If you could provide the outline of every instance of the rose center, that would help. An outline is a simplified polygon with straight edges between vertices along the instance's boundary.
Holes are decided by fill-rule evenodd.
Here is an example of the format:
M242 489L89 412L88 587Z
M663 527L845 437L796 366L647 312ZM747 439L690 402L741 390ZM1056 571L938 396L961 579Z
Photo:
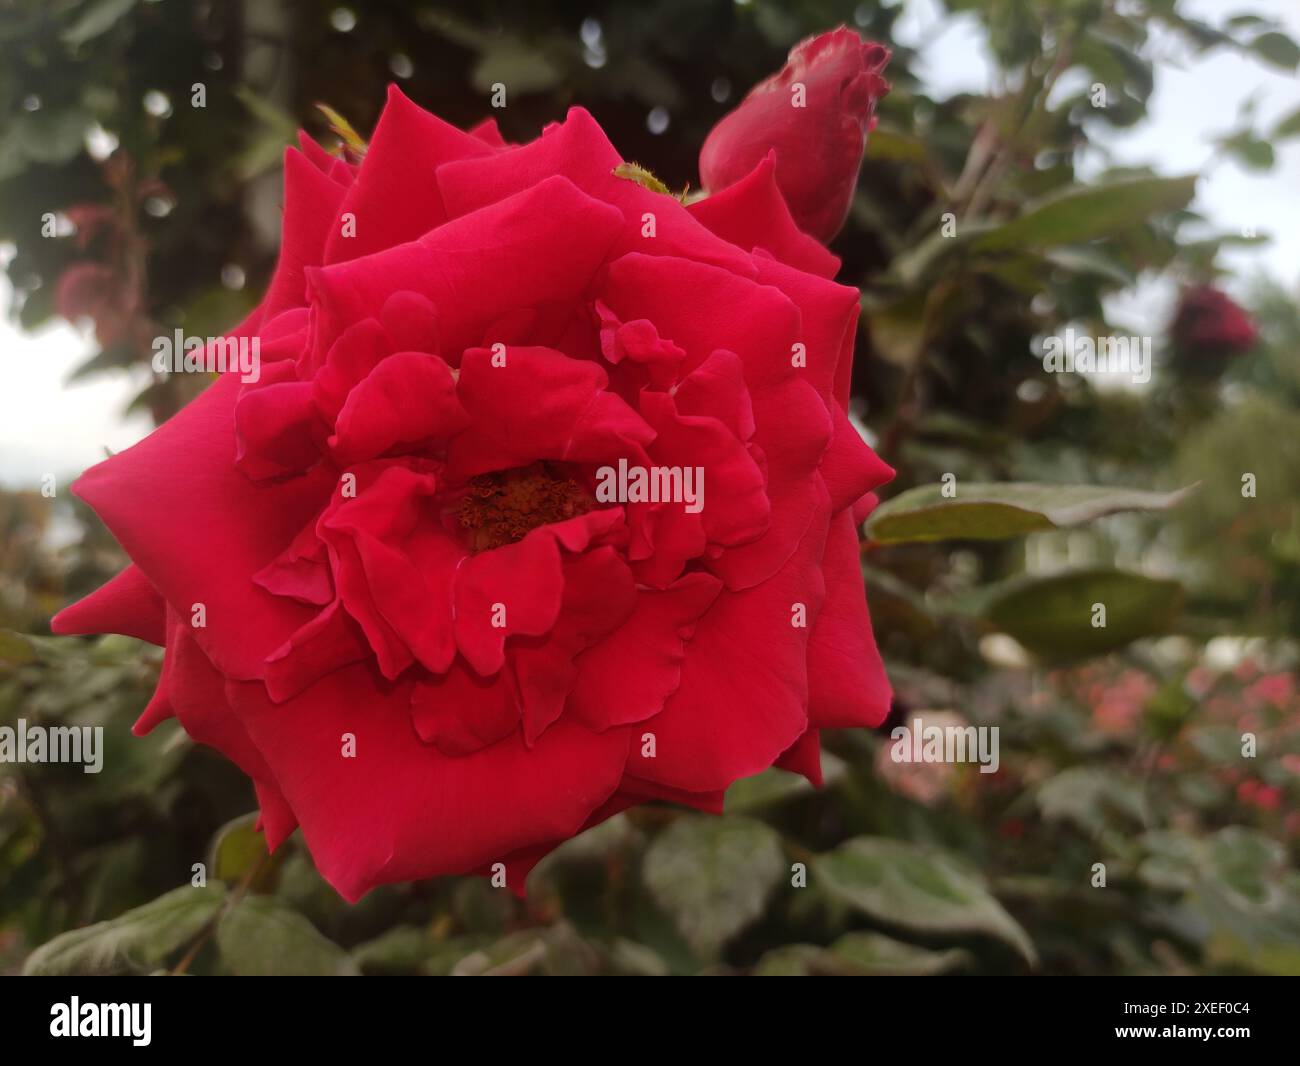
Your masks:
M538 462L528 466L478 475L469 480L466 494L456 508L456 516L461 526L467 530L471 549L476 552L491 549L520 540L530 531L542 525L566 520L590 511L596 502L589 492L557 464Z

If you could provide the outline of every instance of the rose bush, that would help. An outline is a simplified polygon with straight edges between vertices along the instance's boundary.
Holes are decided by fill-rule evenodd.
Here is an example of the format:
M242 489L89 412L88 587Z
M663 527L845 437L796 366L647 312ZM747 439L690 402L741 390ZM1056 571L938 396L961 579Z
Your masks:
M623 160L581 108L525 146L505 146L491 125L464 134L394 91L360 162L333 157L309 139L286 155L282 252L265 300L231 335L258 340L263 367L255 383L230 372L144 441L89 470L74 486L122 542L134 565L54 620L57 633L124 632L167 647L161 681L137 732L174 715L195 740L221 750L253 780L272 849L300 825L320 872L349 900L382 883L507 866L512 888L550 847L619 810L655 798L718 811L730 783L776 764L819 780L819 729L879 723L890 698L863 597L854 511L891 473L852 428L846 413L859 292L832 282L838 260L793 222L767 158L724 192L689 207L614 173ZM707 491L697 514L676 501L596 502L596 470L622 461L639 469L701 467Z

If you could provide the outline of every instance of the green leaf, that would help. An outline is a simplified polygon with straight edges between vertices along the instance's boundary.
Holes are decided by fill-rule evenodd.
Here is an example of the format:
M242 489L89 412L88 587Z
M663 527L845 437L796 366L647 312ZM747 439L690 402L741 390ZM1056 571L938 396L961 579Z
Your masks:
M814 792L813 786L802 775L785 770L773 768L753 776L736 781L727 791L725 797L725 809L728 814L738 814L749 813L777 805L789 799ZM824 785L829 785L845 772L844 762L828 751L821 754Z
M1279 121L1274 127L1270 135L1270 140L1280 140L1300 136L1300 109L1297 109Z
M1300 62L1300 46L1290 37L1283 33L1274 31L1262 34L1254 39L1249 46L1250 50L1273 65L1288 71L1294 71Z
M1069 246L1050 249L1043 253L1043 258L1052 264L1078 274L1090 274L1105 278L1126 287L1135 284L1136 275L1122 259L1103 247L1086 245L1082 246Z
M1202 839L1174 830L1148 832L1140 840L1146 854L1137 871L1142 882L1155 890L1183 893L1183 902L1197 929L1203 929L1205 962L1217 971L1226 968L1269 974L1295 974L1300 972L1300 875L1290 867L1285 846L1262 832L1241 826L1227 826Z
M101 35L109 30L135 6L136 0L94 0L83 8L82 13L60 35L62 40L71 47L76 47Z
M27 158L38 163L55 164L67 163L83 151L85 134L92 121L88 113L76 106L63 110L44 110L22 115L15 124L15 131Z
M957 483L955 498L944 497L942 484L918 486L882 503L872 514L865 529L870 538L880 543L921 542L954 539L990 540L1076 525L1119 512L1168 509L1183 500L1195 486L1164 494L1118 487L1024 483Z
M835 955L828 949L810 944L795 943L783 945L766 952L761 956L751 971L753 976L764 977L820 976L859 976L863 975L850 962Z
M652 895L673 917L684 938L704 957L714 956L725 943L764 912L770 894L785 873L786 863L777 834L762 822L728 815L720 817L683 817L656 838L644 857L643 878Z
M499 941L462 957L450 971L454 976L522 976L535 973L551 976L591 975L600 969L601 957L598 951L580 937L569 923L562 921L543 929L529 929L510 934Z
M1218 142L1220 146L1243 165L1253 169L1266 170L1275 164L1275 154L1272 144L1265 140L1256 137L1251 130L1244 130Z
M343 949L324 937L306 918L279 899L266 896L246 896L223 916L217 930L217 944L223 961L236 974L250 976L350 976L358 973L355 963Z
M230 884L238 883L261 865L260 869L250 882L249 890L256 892L269 891L274 885L278 868L286 851L281 849L273 856L268 856L266 837L256 827L259 816L258 812L251 812L226 824L217 831L209 848L208 863L208 875Z
M833 953L851 963L860 971L875 975L907 975L924 976L940 974L963 967L972 961L971 954L961 949L935 951L902 942L878 933L854 932L841 937L830 947Z
M128 972L146 973L162 966L169 957L198 935L217 913L225 897L225 888L218 883L203 887L181 887L116 918L63 934L34 951L27 960L23 972L28 975L106 974Z
M1173 830L1153 830L1139 838L1146 852L1137 869L1137 876L1145 884L1158 890L1169 891L1188 891L1195 883L1202 842L1184 833Z
M1141 784L1112 770L1099 767L1078 766L1065 769L1042 783L1037 791L1037 802L1044 819L1050 822L1069 821L1090 835L1098 836L1115 823L1140 824L1146 820L1146 804Z
M948 972L969 964L972 956L964 950L933 951L898 941L878 933L857 932L844 935L829 948L805 944L785 945L766 952L752 970L753 976L927 976Z
M389 929L373 939L355 947L352 952L353 959L363 972L369 974L401 974L418 972L426 961L434 955L439 946L427 929L406 925L400 925Z
M1015 949L1031 966L1037 963L1036 952L1027 934L987 889L981 875L949 852L886 838L858 837L817 858L814 865L815 882L830 896L878 920L925 933L946 934L982 933L998 938Z
M1216 832L1208 841L1207 864L1209 874L1233 905L1239 908L1269 904L1278 894L1278 876L1286 870L1287 854L1283 844L1259 832L1239 826L1230 826Z
M1182 209L1190 203L1194 193L1196 176L1174 178L1139 177L1085 186L1075 186L1029 205L1019 217L975 238L972 246L976 251L983 252L1025 248L1043 248L1088 241L1118 233L1144 222L1152 216Z
M497 942L473 951L460 959L450 971L455 976L523 976L531 974L539 970L547 959L547 945L544 931L532 930L522 930L505 937Z
M1018 578L989 593L981 611L986 619L1034 653L1051 660L1066 661L1110 652L1141 638L1169 632L1185 598L1178 581L1151 578L1117 570L1100 568L1063 573L1044 578ZM1095 603L1105 606L1105 626L1093 625Z
M882 124L872 131L867 141L865 152L868 159L914 164L924 162L929 154L927 146L923 139L896 127Z

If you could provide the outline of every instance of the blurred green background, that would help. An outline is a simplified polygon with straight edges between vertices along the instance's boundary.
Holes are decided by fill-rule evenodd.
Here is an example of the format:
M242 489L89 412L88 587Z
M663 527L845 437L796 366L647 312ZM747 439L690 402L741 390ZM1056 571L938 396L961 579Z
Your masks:
M43 496L38 470L0 499L0 722L103 724L106 769L0 764L0 971L260 973L1300 973L1300 707L1295 674L1300 616L1300 319L1295 294L1263 272L1225 278L1224 263L1268 246L1269 233L1224 231L1202 213L1189 176L1108 164L1108 138L1146 122L1153 92L1177 60L1224 52L1293 77L1300 51L1282 26L1244 0L1203 22L1175 0L932 0L936 35L955 26L988 53L990 89L938 96L892 31L906 4L671 0L600 3L364 3L25 0L0 5L0 231L15 323L32 333L62 314L96 341L76 380L118 375L143 384L131 406L161 421L192 397L189 383L143 373L155 334L221 332L251 308L274 266L281 152L300 124L334 148L320 101L368 132L390 81L449 121L468 127L486 115L492 82L509 86L509 106L495 114L508 140L527 140L577 102L593 112L620 150L677 189L697 181L695 158L706 132L805 35L846 23L895 49L850 221L835 243L844 281L864 291L853 414L898 476L886 500L914 487L1029 482L1165 491L1197 483L1189 498L1136 511L1104 492L1086 522L1026 533L1006 525L1006 487L961 514L963 539L932 538L915 496L881 509L868 525L862 553L875 629L896 689L895 711L878 733L825 734L826 790L776 770L734 786L721 819L656 805L622 815L563 847L533 874L526 902L472 878L387 887L348 907L317 877L297 836L268 863L251 828L252 788L235 769L167 724L143 740L128 733L157 680L161 651L126 638L51 639L48 617L113 574L125 561L110 536L67 492ZM1035 352L1069 325L1086 335L1151 335L1157 366L1145 387L1046 371ZM1000 769L894 763L888 730L915 720L1000 727ZM1300 131L1300 112L1265 121L1248 105L1231 129L1206 129L1207 164L1266 174ZM1251 344L1154 320L1149 307L1211 283L1238 293L1259 334ZM1109 607L1104 631L1080 607L1100 599ZM207 864L208 888L188 888L196 862ZM807 888L791 887L791 863L807 867ZM4 364L3 389L21 389L18 370ZM1133 307L1148 308L1142 326L1120 320Z

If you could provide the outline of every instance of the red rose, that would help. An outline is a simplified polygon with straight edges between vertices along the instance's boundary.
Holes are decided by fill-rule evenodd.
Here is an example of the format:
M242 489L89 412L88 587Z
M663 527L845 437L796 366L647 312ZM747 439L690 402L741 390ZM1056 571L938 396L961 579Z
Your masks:
M532 143L509 148L447 126L394 91L358 168L308 142L288 153L281 261L264 302L231 336L259 339L262 367L256 383L229 372L146 440L88 471L75 486L120 539L135 565L54 621L59 633L118 631L167 645L162 681L137 730L175 715L192 737L226 752L254 781L272 848L299 825L322 873L349 900L380 883L508 866L513 888L541 854L586 826L650 798L717 810L731 782L777 764L819 777L818 729L879 722L890 696L869 628L851 508L890 475L845 416L859 294L830 280L837 260L794 226L765 167L722 195L689 207L611 173L622 162L592 118L578 108ZM609 470L681 474L658 483L669 500L609 499ZM694 508L681 487L696 467L704 490Z
M775 153L776 181L799 228L825 242L837 235L848 213L861 164L867 131L873 126L876 103L890 88L880 74L892 53L882 45L863 41L858 34L844 27L800 42L793 48L783 69L752 89L740 105L721 120L706 139L700 155L700 170L703 187L714 193L744 178L771 152Z
M1234 354L1247 350L1253 346L1257 337L1257 330L1250 316L1230 297L1212 285L1203 284L1186 289L1181 296L1170 331L1176 347L1181 351L1189 353Z

